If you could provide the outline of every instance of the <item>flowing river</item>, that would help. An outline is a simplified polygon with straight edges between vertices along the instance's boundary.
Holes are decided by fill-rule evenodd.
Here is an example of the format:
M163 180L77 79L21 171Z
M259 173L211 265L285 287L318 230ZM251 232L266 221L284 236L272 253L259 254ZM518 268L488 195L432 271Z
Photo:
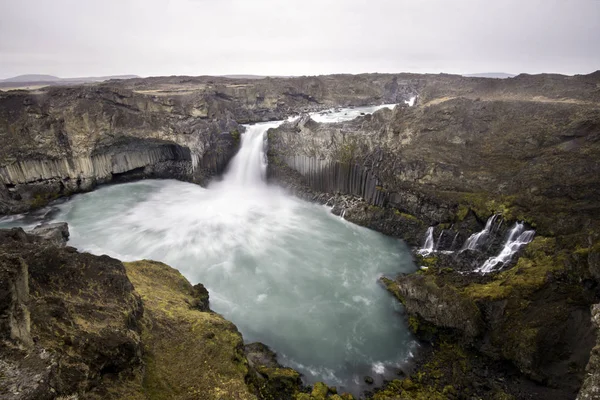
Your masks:
M401 306L377 283L379 276L415 271L410 251L403 242L352 224L330 213L328 208L299 200L265 183L266 161L264 150L267 129L278 126L279 121L248 126L242 137L241 147L221 181L213 183L206 189L196 185L172 180L145 180L132 183L104 186L90 193L77 195L36 213L0 219L0 227L19 226L29 227L42 221L68 221L71 234L69 245L96 254L106 254L127 261L145 258L162 261L180 270L193 284L201 282L210 290L210 307L236 324L247 342L261 341L277 352L279 362L301 371L307 384L321 381L356 394L367 388L363 377L372 376L378 385L385 379L393 379L400 368L408 362L417 345L400 316ZM375 108L358 108L314 116L326 122L351 119L363 112L373 112Z

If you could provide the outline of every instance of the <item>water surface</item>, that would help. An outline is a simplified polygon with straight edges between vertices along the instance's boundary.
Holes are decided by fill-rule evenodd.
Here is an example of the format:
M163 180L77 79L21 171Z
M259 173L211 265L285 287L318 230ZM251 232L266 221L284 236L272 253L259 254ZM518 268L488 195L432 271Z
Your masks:
M384 378L393 379L398 369L409 359L416 345L400 315L400 305L377 283L379 276L415 270L408 248L400 241L352 224L330 213L328 208L291 197L264 182L266 167L264 144L266 130L279 124L272 122L250 126L243 135L241 148L223 179L206 189L196 185L172 180L147 180L125 184L104 186L93 192L74 196L69 200L55 206L54 211L44 216L46 220L68 222L71 234L70 245L95 254L107 254L123 260L153 259L162 261L178 269L193 283L201 282L209 289L211 308L236 324L247 342L262 341L278 352L280 362L302 371L307 382L324 381L356 394L364 388L363 377L368 374L380 382ZM2 225L35 225L44 213L1 220Z

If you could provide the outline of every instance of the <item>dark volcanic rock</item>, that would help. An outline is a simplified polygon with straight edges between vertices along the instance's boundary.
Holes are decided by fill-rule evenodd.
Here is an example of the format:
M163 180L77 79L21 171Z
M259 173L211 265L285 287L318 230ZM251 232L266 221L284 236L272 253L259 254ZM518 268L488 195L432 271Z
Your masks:
M33 228L30 232L30 234L38 236L51 241L58 245L64 246L68 240L69 236L69 231L67 223L61 222L63 223L49 223L41 224Z
M0 396L7 399L43 399L63 395L97 390L101 382L110 375L132 374L141 364L140 320L143 310L141 301L133 289L120 262L105 256L99 257L88 254L81 254L68 247L57 247L50 242L24 233L20 228L0 231L0 260L2 264L2 337L6 339L0 347ZM19 347L17 343L23 343L27 347Z

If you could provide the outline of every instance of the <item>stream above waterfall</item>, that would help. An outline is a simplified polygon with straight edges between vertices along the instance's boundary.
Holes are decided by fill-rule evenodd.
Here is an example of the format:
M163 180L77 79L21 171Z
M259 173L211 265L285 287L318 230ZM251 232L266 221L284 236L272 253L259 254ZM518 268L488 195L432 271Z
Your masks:
M211 308L236 324L247 342L260 341L271 347L278 355L278 362L301 371L307 384L322 381L355 394L371 387L364 383L364 376L372 376L378 385L385 379L394 379L410 359L418 345L406 326L401 307L378 283L378 277L416 270L409 249L403 242L350 223L332 214L327 207L306 202L290 196L280 189L265 184L266 161L264 150L267 128L278 126L278 121L247 126L240 148L222 179L206 188L173 180L146 180L130 183L104 186L91 193L80 194L52 206L48 211L0 219L0 227L19 226L30 227L40 222L68 221L71 234L69 245L94 254L106 254L125 261L147 259L162 261L176 268L193 284L201 282L209 289ZM338 121L347 118L348 112L354 114L373 110L340 110ZM327 120L335 119L336 113L327 113Z

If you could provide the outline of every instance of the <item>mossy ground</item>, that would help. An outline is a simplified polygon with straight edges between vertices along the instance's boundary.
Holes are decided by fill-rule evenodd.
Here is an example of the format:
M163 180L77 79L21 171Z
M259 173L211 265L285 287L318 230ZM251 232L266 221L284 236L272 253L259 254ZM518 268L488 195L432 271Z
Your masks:
M516 263L504 271L483 276L458 274L445 266L436 255L424 257L417 256L417 265L426 265L429 269L417 272L421 277L414 289L436 295L436 287L450 288L463 301L473 304L480 310L484 325L481 338L467 338L455 332L440 329L414 311L408 310L408 326L420 338L434 344L438 349L425 365L420 366L411 377L412 394L402 381L395 381L375 398L385 399L384 395L395 395L402 399L441 398L454 398L443 390L448 385L455 387L462 378L454 373L447 381L435 382L436 371L432 366L444 363L445 345L462 349L470 363L478 357L490 357L497 360L509 360L521 373L537 382L555 382L559 378L566 392L580 384L590 343L588 306L593 300L593 293L586 290L581 281L590 280L588 260L597 247L597 243L582 247L578 236L547 237L537 236L521 253ZM516 391L503 386L496 388L492 386L486 398L511 399L509 393L520 398L532 398L531 393L539 394L542 386L520 387ZM403 298L398 286L398 282L416 280L407 275L396 280L382 279L384 286L410 309L411 298ZM544 389L546 398L563 398L563 390ZM454 305L456 300L448 296L441 304ZM447 368L443 375L449 377ZM557 375L555 370L564 371ZM521 390L530 393L522 395ZM422 376L429 377L423 382Z
M245 383L248 367L242 352L242 338L234 325L215 313L199 311L190 307L194 304L193 288L178 271L162 263L151 261L125 263L128 277L144 301L146 323L142 337L145 348L145 373L142 383L142 391L146 399L256 399Z
M474 375L474 370L480 367L478 360L461 346L444 341L440 341L433 345L431 351L417 371L407 378L394 380L373 396L373 400L387 400L391 399L412 400L443 400L469 398L473 396L481 396L481 392L475 383L477 379ZM499 384L493 384L485 390L486 399L508 400L514 398L505 392L503 387Z

